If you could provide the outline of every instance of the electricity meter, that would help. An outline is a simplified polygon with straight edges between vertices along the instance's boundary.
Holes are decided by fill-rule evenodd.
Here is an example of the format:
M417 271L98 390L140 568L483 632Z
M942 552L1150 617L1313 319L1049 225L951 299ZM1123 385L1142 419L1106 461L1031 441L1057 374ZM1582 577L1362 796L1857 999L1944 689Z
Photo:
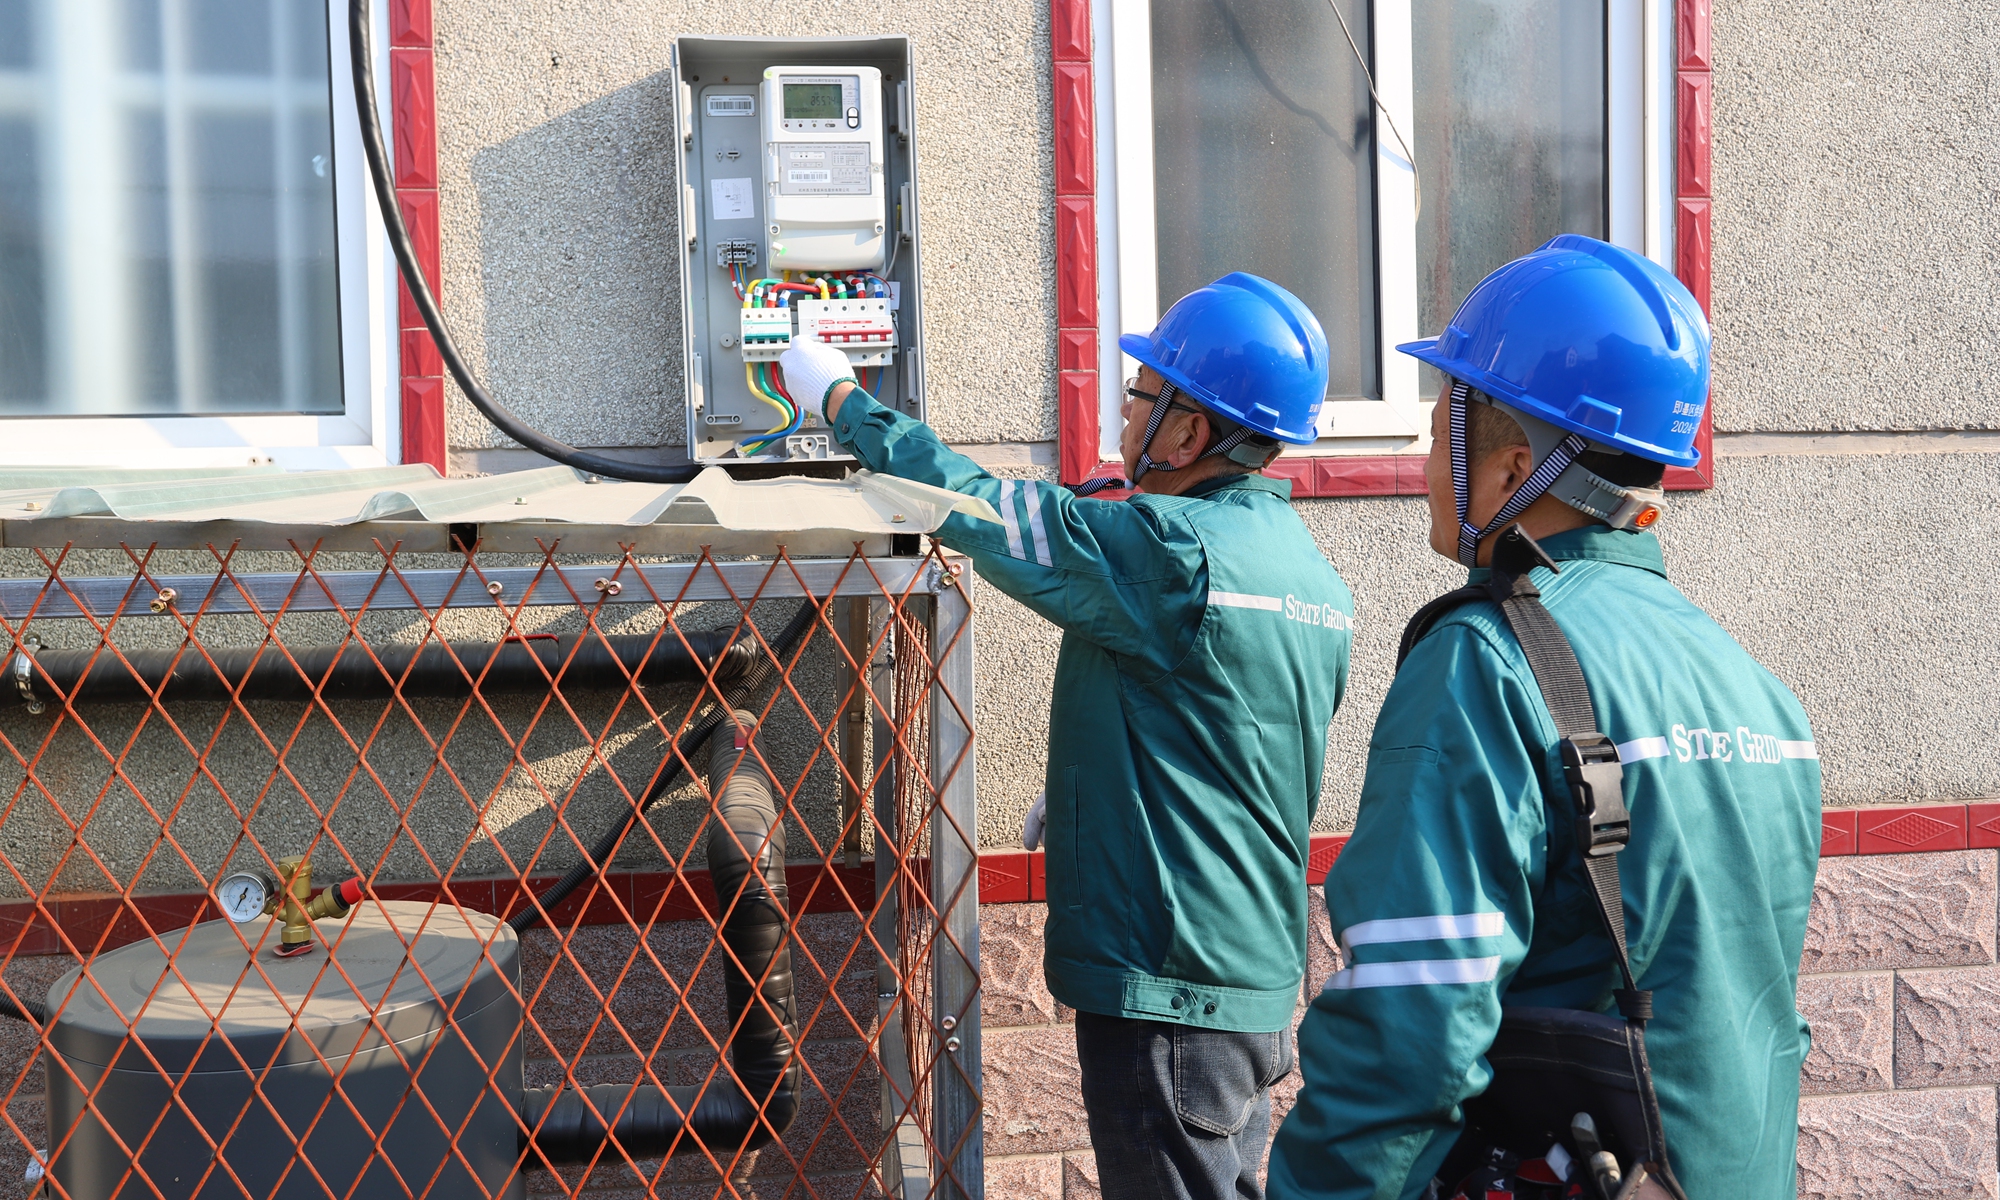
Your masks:
M696 463L812 464L830 471L851 457L788 392L779 362L796 338L814 338L845 351L859 385L893 410L923 419L925 356L912 49L906 37L887 35L828 38L683 37L676 41L674 114L681 150L674 158L682 240L679 271L688 455Z
M767 225L767 263L774 270L878 270L884 265L886 220L881 72L875 67L775 66L763 71L762 108Z

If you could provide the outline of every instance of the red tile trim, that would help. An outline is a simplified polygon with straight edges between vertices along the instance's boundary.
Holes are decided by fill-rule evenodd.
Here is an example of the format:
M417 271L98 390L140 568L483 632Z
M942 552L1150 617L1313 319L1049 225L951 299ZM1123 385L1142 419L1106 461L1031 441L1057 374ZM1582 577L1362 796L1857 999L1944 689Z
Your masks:
M1677 31L1678 69L1709 71L1712 67L1710 52L1710 0L1682 0L1677 11Z
M1349 839L1346 835L1312 835L1309 840L1309 851L1307 863L1307 881L1310 886L1321 885Z
M390 3L392 124L398 201L419 252L420 263L435 291L441 291L439 260L439 221L433 0L394 0ZM401 348L401 462L428 462L442 472L446 469L443 363L406 289L399 283L399 324Z
M1100 452L1099 383L1095 355L1098 314L1095 189L1094 82L1090 0L1050 0L1055 191L1057 320L1062 362L1057 403L1060 480L1074 484L1092 476ZM1086 364L1072 359L1071 348L1089 348L1093 356ZM1088 331L1087 344L1079 336Z
M392 47L429 47L433 45L433 11L432 0L393 0L389 6L391 41Z
M37 955L65 953L63 934L82 951L104 951L145 938L139 914L157 935L214 917L207 896L188 892L133 897L136 915L118 897L97 892L51 896L38 908L31 900L0 903L0 954ZM2000 802L1829 809L1822 814L1822 857L1915 853L2000 848ZM619 872L596 887L583 886L554 910L557 924L616 925L627 921L621 907L639 924L714 919L715 890L706 870L683 872ZM867 860L857 869L813 863L790 865L787 879L795 913L868 912L873 903L874 865ZM505 916L517 911L525 901L519 880L506 877L453 880L448 889L435 883L384 883L371 891L383 900L454 901L470 910ZM980 898L982 905L1045 901L1045 853L1006 849L980 855ZM1346 834L1313 834L1309 843L1306 880L1319 886L1349 840ZM527 888L538 895L554 884L555 875L531 878Z
M979 896L981 904L1028 902L1032 897L1030 853L1025 851L983 851L979 856Z
M1090 433L1086 442L1079 432L1076 438L1065 437L1059 441L1061 479L1074 483L1099 473L1122 474L1122 468L1112 463L1108 472L1099 471L1096 464L1099 417L1098 373L1094 371L1061 371L1058 380L1058 417L1060 429ZM1066 331L1061 336L1065 338L1080 331Z
M1678 0L1676 12L1677 70L1676 90L1678 114L1675 225L1675 272L1702 305L1704 312L1709 312L1712 248L1708 199L1711 194L1712 105L1711 0ZM1664 482L1668 490L1700 490L1712 487L1715 474L1712 441L1714 407L1712 393L1696 441L1701 461L1692 469L1669 469Z
M1096 255L1094 216L1086 238L1073 228L1078 210L1064 207L1066 201L1094 199L1094 145L1091 104L1078 101L1091 99L1090 51L1092 38L1089 0L1051 0L1051 53L1056 75L1053 100L1056 153L1058 322L1062 332L1080 326L1085 304L1095 328ZM1711 264L1708 209L1712 120L1710 54L1711 0L1676 0L1677 88L1681 107L1677 138L1676 272L1707 310ZM1291 468L1276 472L1294 480L1293 498L1425 495L1420 462L1407 462L1408 456L1360 456L1320 461L1343 463L1310 476ZM1120 473L1120 464L1098 460L1101 432L1094 392L1090 404L1058 402L1058 427L1062 480L1072 484L1093 476ZM1705 412L1697 441L1702 460L1696 468L1669 470L1664 483L1669 490L1702 490L1713 486L1712 403Z
M440 463L446 452L444 420L444 380L440 378L406 376L402 381L401 394L403 461L407 463L422 462ZM430 336L424 330L405 331L405 336L417 336L428 342Z
M1856 810L1859 853L1866 855L1968 849L1968 805L1901 806Z
M147 938L141 915L156 935L217 917L207 896L193 892L133 897L136 914L118 896L100 893L76 893L48 898L39 914L33 901L0 902L0 954L29 955L66 953L62 934L83 952L108 950ZM607 925L625 924L621 905L637 923L714 919L715 890L706 870L691 870L678 875L670 872L618 872L595 887L586 883L556 907L552 915L559 924ZM869 911L873 903L873 861L854 869L811 863L788 866L788 883L794 914ZM376 899L456 903L470 910L509 917L527 902L519 880L507 877L454 880L448 888L435 883L384 883L369 892ZM529 879L528 890L535 895L546 891L559 877L551 875ZM1024 876L1018 899L1027 900L1025 853L1020 855ZM986 889L987 864L982 860L982 900Z
M2000 847L2000 803L1975 803L1967 806L1968 844L1971 849Z
M1052 57L1055 62L1090 62L1092 41L1090 0L1051 0L1051 39Z
M1067 329L1060 332L1058 339L1058 365L1062 372L1097 372L1097 334L1095 330Z
M424 101L434 95L433 52L428 49L400 48L391 50L390 60L392 100L397 119L394 153L394 177L400 189L437 189L437 149L434 105Z
M1677 117L1680 133L1678 140L1677 167L1678 194L1683 197L1705 197L1711 194L1711 160L1712 76L1708 71L1681 71L1677 87Z
M1054 65L1053 81L1054 97L1058 124L1066 133L1055 141L1055 185L1057 196L1094 197L1095 158L1094 153L1092 70L1089 63L1060 62Z

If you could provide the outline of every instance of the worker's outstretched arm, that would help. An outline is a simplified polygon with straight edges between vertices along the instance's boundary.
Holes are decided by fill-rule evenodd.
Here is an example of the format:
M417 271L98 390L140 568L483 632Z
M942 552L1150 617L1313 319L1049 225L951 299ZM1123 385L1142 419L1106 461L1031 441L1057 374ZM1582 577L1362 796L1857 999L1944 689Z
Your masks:
M1169 615L1142 608L1151 590L1119 587L1137 581L1194 583L1179 577L1199 567L1174 551L1161 536L1157 516L1143 506L1078 498L1061 485L994 477L970 459L948 448L925 423L892 411L858 389L845 395L831 424L837 439L869 469L986 499L1003 519L1000 525L955 513L932 536L973 558L977 573L1045 618L1116 653L1159 659L1172 652L1167 643L1192 633L1174 628Z
M1355 831L1325 882L1326 906L1346 963L1313 1002L1297 1034L1304 1087L1272 1146L1268 1191L1275 1200L1406 1200L1420 1196L1459 1134L1462 1102L1483 1090L1491 1077L1483 1056L1498 1029L1502 996L1532 938L1532 910L1545 870L1547 827L1537 770L1525 747L1554 743L1545 712L1487 631L1452 623L1432 632L1401 667L1374 730Z

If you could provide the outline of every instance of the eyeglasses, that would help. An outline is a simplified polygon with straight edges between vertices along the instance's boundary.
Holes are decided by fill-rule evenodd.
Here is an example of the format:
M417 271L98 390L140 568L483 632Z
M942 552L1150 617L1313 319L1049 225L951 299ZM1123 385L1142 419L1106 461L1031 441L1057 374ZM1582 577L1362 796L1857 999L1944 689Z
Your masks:
M1152 404L1159 402L1160 396L1155 393L1148 393L1138 390L1138 376L1125 378L1124 385L1124 394L1130 398ZM1173 400L1168 400L1167 405L1170 410L1176 409L1193 414L1202 414L1205 410Z

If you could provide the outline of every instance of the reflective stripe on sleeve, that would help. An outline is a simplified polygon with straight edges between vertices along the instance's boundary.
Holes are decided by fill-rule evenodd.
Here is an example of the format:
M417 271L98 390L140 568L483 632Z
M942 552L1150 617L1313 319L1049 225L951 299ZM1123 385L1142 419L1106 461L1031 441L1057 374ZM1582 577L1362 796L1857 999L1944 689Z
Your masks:
M1616 748L1620 761L1626 763L1642 761L1649 759L1666 757L1670 751L1668 740L1663 736L1640 738L1617 744Z
M1474 913L1372 920L1354 925L1341 932L1339 940L1344 950L1359 945L1382 944L1455 938L1480 938L1497 936L1505 932L1505 916L1498 912Z
M1278 597L1210 590L1207 594L1207 603L1213 605L1271 611L1282 611L1284 606L1282 598Z
M1339 991L1381 987L1484 983L1496 980L1501 960L1499 956L1488 957L1359 964L1345 969L1330 977L1323 987L1322 991Z
M1777 744L1782 759L1808 759L1815 760L1819 758L1814 741L1797 741L1779 740Z
M1053 567L1039 499L1039 489L1034 482L1023 483L1024 496L1035 550L1035 560L1043 567Z
M1009 554L1018 559L1026 559L1014 503L1015 481L1011 479L1001 479L998 509L1006 532Z

